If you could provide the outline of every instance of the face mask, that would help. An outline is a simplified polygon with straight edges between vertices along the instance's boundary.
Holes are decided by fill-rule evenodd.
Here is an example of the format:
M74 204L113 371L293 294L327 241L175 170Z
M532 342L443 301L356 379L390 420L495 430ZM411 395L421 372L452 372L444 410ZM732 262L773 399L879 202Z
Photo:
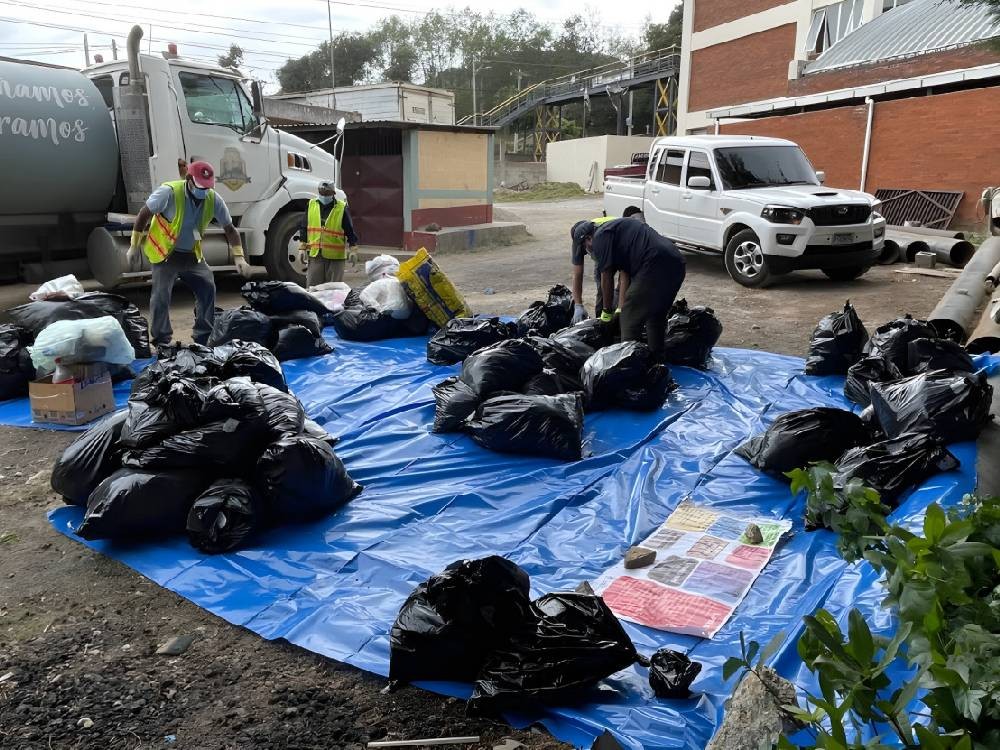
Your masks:
M189 183L188 189L193 197L200 200L205 198L207 194L208 190L204 188L191 187Z
M334 201L335 197L334 196L320 195L318 197L319 202L324 205L328 205Z

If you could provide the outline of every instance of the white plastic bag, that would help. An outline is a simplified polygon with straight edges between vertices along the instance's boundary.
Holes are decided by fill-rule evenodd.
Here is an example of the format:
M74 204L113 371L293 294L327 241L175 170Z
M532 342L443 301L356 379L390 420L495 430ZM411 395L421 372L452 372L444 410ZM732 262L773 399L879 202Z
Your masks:
M86 292L81 284L74 275L70 274L47 281L41 285L36 291L29 295L29 299L36 301L58 298L65 298L72 299L82 295Z
M343 310L343 304L347 296L351 291L350 286L343 282L328 282L311 287L309 287L307 291L321 301L326 308L335 313Z
M397 278L391 277L374 281L364 288L360 294L361 301L368 307L374 308L381 312L389 312L394 319L408 319L412 313L412 304L402 284Z
M34 367L45 373L52 372L58 364L66 365L102 362L110 364L127 365L134 361L135 353L119 322L111 316L90 319L57 321L44 328L36 339L35 343L29 350Z
M365 266L365 270L369 280L373 282L383 278L395 277L399 269L400 265L399 261L393 256L382 254L366 262Z

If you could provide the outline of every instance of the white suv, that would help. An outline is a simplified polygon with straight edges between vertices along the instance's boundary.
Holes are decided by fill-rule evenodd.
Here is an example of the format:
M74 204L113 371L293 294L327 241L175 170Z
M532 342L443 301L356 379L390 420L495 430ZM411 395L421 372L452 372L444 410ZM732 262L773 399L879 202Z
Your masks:
M774 276L799 269L820 269L833 280L846 281L859 277L875 263L884 245L885 221L878 212L879 201L865 192L824 188L822 172L816 172L800 148L791 141L750 136L691 136L659 138L653 145L645 178L609 177L605 182L604 213L620 217L629 206L641 209L649 225L684 249L722 253L730 276L745 287L764 287Z

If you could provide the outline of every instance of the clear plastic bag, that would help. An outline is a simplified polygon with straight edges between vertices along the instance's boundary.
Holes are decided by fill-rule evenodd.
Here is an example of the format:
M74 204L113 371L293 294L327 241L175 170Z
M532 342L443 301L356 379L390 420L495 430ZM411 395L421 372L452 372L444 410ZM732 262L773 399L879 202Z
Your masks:
M83 287L74 275L70 274L47 281L41 285L36 291L29 295L29 299L35 301L53 299L73 299L86 293Z
M30 351L32 362L38 370L48 373L54 371L57 364L81 364L101 362L111 364L127 365L135 360L135 352L119 322L110 316L79 320L62 320L51 324L40 333Z
M402 284L398 279L391 277L380 279L371 283L361 291L360 297L365 306L374 308L381 313L389 313L394 319L401 320L409 318L413 311L413 306Z
M366 262L365 267L365 271L370 281L375 281L385 278L394 278L399 270L400 265L399 261L395 257L383 254L376 257Z
M343 282L329 282L309 288L309 292L315 297L321 301L328 310L335 313L343 310L345 301L351 290L350 286Z

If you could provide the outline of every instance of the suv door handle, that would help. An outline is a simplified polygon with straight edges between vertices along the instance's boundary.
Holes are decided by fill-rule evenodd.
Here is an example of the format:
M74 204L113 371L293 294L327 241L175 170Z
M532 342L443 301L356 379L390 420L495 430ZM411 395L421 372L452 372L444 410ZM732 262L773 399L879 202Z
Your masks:
M684 200L689 200L693 198L693 194L689 192L684 194L682 196Z
M650 192L654 194L658 194L660 192L658 188L652 188L651 187Z

